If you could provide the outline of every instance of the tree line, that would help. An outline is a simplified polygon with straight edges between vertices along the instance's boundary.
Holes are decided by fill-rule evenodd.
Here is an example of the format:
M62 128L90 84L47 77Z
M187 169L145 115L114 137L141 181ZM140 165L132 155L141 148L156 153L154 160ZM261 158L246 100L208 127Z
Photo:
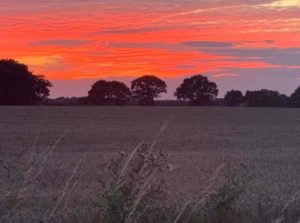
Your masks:
M67 103L61 97L62 104L69 104L114 105L126 105L133 102L140 105L154 105L156 99L160 97L162 93L167 93L167 86L165 82L156 76L150 75L144 75L132 81L130 88L123 83L119 81L98 80L92 85L87 97L69 99ZM0 105L31 105L41 103L45 104L49 95L52 84L41 75L36 75L31 72L26 65L11 59L0 60ZM272 107L300 107L300 87L289 97L276 91L264 89L253 91L247 91L245 95L239 90L232 90L227 92L222 102L226 106ZM216 83L211 81L205 76L199 74L184 79L182 83L177 88L174 94L178 101L185 102L189 105L200 106L211 106L215 104L219 91Z

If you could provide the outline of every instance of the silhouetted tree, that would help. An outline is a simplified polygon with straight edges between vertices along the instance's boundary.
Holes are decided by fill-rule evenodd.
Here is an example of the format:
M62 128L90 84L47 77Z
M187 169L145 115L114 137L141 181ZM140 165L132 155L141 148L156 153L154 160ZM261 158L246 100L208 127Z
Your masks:
M183 83L178 87L174 95L180 100L189 100L191 105L212 105L218 94L218 91L216 83L212 82L209 81L207 77L200 75L196 75L189 78L184 79Z
M238 106L244 101L244 97L241 91L237 90L232 90L227 92L224 98L224 102L226 106Z
M296 107L300 107L300 87L298 87L292 95L291 95L289 104L291 105L289 106Z
M130 90L124 83L116 81L111 81L99 80L92 85L91 89L88 93L88 99L92 104L99 105L126 105L128 102L131 94Z
M0 60L0 105L25 105L34 104L42 100L48 96L50 91L49 88L53 85L41 75L35 75L30 71L29 71L27 66L16 61L11 59Z
M270 90L262 89L263 90L255 91L247 91L246 94L245 99L249 107L279 107L284 106L284 105L286 102L286 97L285 95L281 95L279 92Z
M154 103L154 99L159 97L163 93L167 93L167 87L166 83L162 80L155 76L150 75L146 75L136 79L131 82L131 89L134 97L137 97L139 101L139 105L153 105Z
M42 105L47 105L64 106L68 106L83 105L87 105L89 104L87 98L88 97L60 97L53 99L49 99L49 98L42 101Z
M280 94L279 99L280 97L280 106L283 107L288 107L289 106L289 102L290 98L287 96L283 94Z

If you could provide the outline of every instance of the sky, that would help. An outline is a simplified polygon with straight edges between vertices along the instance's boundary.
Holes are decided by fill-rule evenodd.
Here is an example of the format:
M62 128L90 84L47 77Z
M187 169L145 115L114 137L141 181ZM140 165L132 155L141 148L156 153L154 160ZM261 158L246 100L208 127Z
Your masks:
M93 82L100 79L117 80L123 81L129 86L132 79L144 75L155 75L165 80L168 85L168 92L163 99L171 99L176 88L185 78L195 74L202 74L218 84L221 98L227 90L236 89L244 91L266 88L290 95L300 84L300 0L134 0L30 0L0 0L0 58L12 58L28 65L33 74L42 74L54 84L50 94L52 98L60 96L85 96Z

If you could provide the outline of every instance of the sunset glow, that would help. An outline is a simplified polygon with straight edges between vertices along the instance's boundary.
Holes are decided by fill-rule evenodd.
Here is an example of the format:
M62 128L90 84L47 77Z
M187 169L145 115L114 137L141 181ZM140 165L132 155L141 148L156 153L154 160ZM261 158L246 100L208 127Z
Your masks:
M97 79L103 78L124 80L127 84L132 78L145 74L157 75L170 83L169 97L171 97L176 84L186 76L193 74L205 74L219 85L222 94L229 89L256 89L263 87L277 90L289 94L299 85L300 67L300 0L221 0L217 1L197 0L186 1L180 0L155 0L151 1L121 0L110 1L88 0L83 2L79 0L52 1L36 0L11 0L0 2L0 58L12 58L27 64L34 73L43 74L55 84L52 94L53 98L59 95L72 96L84 95L90 83Z

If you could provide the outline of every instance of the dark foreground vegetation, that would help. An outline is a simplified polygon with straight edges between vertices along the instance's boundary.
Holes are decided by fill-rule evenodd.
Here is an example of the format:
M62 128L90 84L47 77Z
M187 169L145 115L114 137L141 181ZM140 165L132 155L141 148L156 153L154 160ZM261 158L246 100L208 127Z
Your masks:
M156 76L148 75L143 76L136 79L131 82L131 90L124 83L117 81L113 81L99 80L92 85L87 97L75 98L67 98L47 99L50 91L51 83L42 76L33 74L26 65L17 62L13 60L0 60L0 105L31 105L35 104L46 105L145 105L149 106L157 104L162 105L175 105L214 106L212 105L235 106L264 107L300 107L300 86L291 96L287 96L276 91L264 89L255 91L247 91L245 95L239 90L232 90L227 92L224 99L217 99L218 93L217 83L209 81L207 77L200 75L195 75L189 78L185 78L182 83L176 90L174 94L178 102L167 101L158 103L154 100L159 98L162 94L167 92L167 86L165 82Z
M101 222L112 223L145 223L247 223L298 223L300 219L300 213L296 210L299 206L299 202L298 198L294 197L282 206L275 203L271 204L272 208L266 208L263 200L259 200L252 206L253 210L247 209L243 205L243 196L250 187L252 177L246 167L242 163L233 170L230 163L223 163L218 166L208 178L208 182L206 186L199 190L197 194L192 198L181 201L175 199L171 197L168 188L170 182L165 181L167 174L177 174L168 158L168 154L159 151L155 151L155 142L150 145L143 143L139 144L129 155L120 153L120 156L112 159L107 163L102 166L104 168L102 185L104 189L102 196L104 204Z

